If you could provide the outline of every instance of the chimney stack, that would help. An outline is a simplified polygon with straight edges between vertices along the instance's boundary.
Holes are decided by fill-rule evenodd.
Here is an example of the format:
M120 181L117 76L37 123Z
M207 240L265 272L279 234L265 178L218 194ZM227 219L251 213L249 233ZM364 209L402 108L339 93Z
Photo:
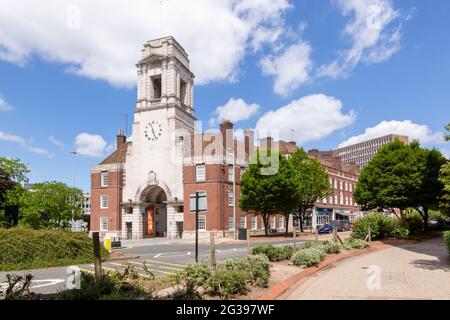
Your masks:
M254 131L252 130L246 130L244 131L245 143L245 151L246 155L245 156L247 161L253 156L254 150Z
M267 137L260 140L260 147L263 149L272 150L273 138L271 137Z
M220 125L220 132L222 137L223 147L223 154L225 158L226 154L230 151L228 149L232 148L233 146L233 123L228 120L223 120L221 124Z
M123 130L119 130L119 132L117 136L117 149L119 149L122 145L126 143L126 138L125 134Z

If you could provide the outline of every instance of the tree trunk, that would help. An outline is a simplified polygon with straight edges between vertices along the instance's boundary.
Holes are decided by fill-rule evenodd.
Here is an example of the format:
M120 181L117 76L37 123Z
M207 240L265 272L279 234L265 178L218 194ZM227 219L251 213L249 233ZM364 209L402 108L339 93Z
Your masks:
M304 218L302 214L300 214L299 217L300 228L300 232L304 232L303 222Z
M285 227L286 225L285 230L285 236L289 235L288 234L289 220L289 215L285 215Z
M428 223L429 213L428 213L429 211L427 207L424 207L423 209L424 215L423 213L424 227L424 232L427 232L428 230Z
M267 222L268 215L267 213L263 213L262 215L265 232L266 237L267 236L269 235L268 231L268 227Z

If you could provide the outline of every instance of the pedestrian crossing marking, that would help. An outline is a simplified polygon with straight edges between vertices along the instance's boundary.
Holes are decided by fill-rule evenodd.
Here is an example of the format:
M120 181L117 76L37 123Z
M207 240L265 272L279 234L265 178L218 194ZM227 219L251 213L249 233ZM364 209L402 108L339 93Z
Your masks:
M186 265L171 263L166 262L162 261L148 260L143 260L146 262L150 262L158 264L163 264L173 266L185 268L186 266Z

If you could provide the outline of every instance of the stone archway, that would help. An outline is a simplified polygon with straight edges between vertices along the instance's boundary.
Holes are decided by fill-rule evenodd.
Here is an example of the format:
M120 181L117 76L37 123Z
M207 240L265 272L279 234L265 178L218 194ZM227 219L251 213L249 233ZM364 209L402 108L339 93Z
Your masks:
M160 186L154 185L150 185L143 189L139 197L139 201L143 206L144 211L143 214L143 237L166 237L167 233L167 202L168 198L165 190Z

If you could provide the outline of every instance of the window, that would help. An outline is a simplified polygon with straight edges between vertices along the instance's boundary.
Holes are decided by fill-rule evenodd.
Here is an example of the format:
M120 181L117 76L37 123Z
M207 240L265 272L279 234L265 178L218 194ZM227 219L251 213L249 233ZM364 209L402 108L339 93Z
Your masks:
M198 191L199 198L198 201L199 210L202 211L207 211L207 196L206 191ZM190 197L190 210L191 212L195 212L196 208L196 194L191 194Z
M233 176L233 166L231 165L229 166L228 167L228 180L229 182L233 182L234 177Z
M156 76L151 78L152 86L152 99L154 99L156 100L161 98L162 87L161 84L161 76Z
M345 197L345 205L347 205L348 207L349 201L348 197Z
M108 209L108 195L101 195L100 198L100 208L103 209Z
M340 184L340 190L343 190L343 182L341 179Z
M350 206L354 205L353 204L353 200L351 196L350 198Z
M337 181L338 180L334 179L334 189L337 189L338 187Z
M233 217L229 217L228 229L230 230L234 230L234 221Z
M345 182L345 191L348 191L348 184L349 183Z
M272 229L276 229L276 217L274 216L272 216L270 220L270 225Z
M124 168L122 178L122 182L123 186L126 186L126 171Z
M100 220L100 231L104 232L107 231L108 231L108 218L106 217L101 217Z
M344 197L342 191L340 194L340 205L343 205L344 203Z
M230 191L228 194L228 206L230 207L234 207L234 193Z
M198 219L198 230L201 231L206 231L206 216L199 216Z
M185 81L181 80L180 83L180 99L181 103L182 103L186 105L187 103L186 99L187 93L187 83Z
M101 172L101 187L108 187L109 183L109 176L107 171L103 171L105 172Z
M247 227L247 218L245 217L241 217L240 220L240 228L246 229Z
M240 171L240 178L242 178L242 177L245 172L245 168L242 168L241 166Z
M283 229L284 228L285 228L284 224L285 220L285 218L283 217L279 217L279 228Z
M353 192L353 185L351 182L349 185L349 191L352 192Z
M333 204L333 198L331 195L329 198L329 203L332 204Z
M338 197L336 194L334 197L334 204L338 204Z
M327 204L327 199L325 198L323 198L323 203L326 204Z
M196 181L201 182L206 181L206 169L205 165L197 165L196 168Z
M258 228L257 221L257 217L255 216L253 217L252 218L252 230L257 230Z

